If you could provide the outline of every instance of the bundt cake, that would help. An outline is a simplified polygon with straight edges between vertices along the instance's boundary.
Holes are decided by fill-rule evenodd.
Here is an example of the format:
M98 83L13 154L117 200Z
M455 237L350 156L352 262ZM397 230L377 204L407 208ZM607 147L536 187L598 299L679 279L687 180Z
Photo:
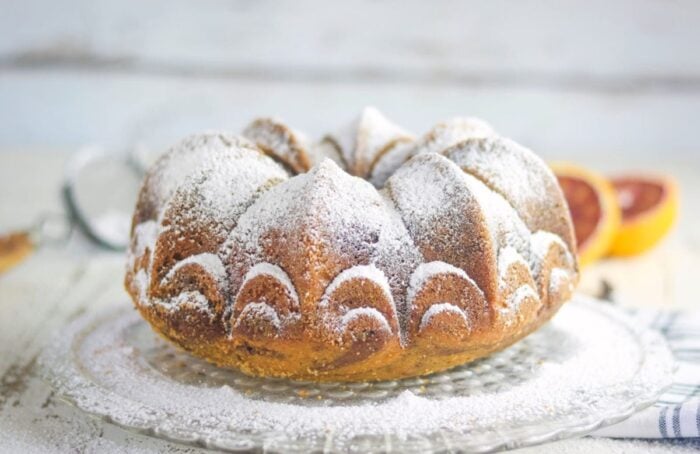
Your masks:
M375 109L367 108L349 126L314 143L278 120L265 118L252 122L240 137L221 133L205 133L189 137L163 155L146 175L135 210L125 284L137 308L158 333L195 355L222 366L235 367L249 374L321 381L384 380L425 374L457 366L508 346L544 324L570 296L578 276L572 225L562 193L548 166L528 149L496 134L491 126L478 119L461 118L443 122L418 139L389 121Z

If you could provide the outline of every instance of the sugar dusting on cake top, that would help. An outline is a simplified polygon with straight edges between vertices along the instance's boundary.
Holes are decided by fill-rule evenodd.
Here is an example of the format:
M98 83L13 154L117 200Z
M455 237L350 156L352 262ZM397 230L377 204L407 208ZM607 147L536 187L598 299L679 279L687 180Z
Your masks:
M293 177L262 195L239 219L222 249L222 254L230 265L234 279L255 263L269 261L266 239L269 232L275 232L276 237L283 238L291 244L299 244L303 241L313 241L320 257L332 255L334 259L350 263L357 259L380 270L389 277L388 282L395 298L403 300L401 290L411 271L422 260L399 217L387 209L386 200L367 182L344 172L332 161L326 160L309 172ZM315 272L314 263L307 263L310 274L290 277L298 287ZM327 265L322 259L317 264L322 267Z
M348 165L348 169L352 174L362 177L367 177L378 155L387 152L387 148L412 141L412 135L397 125L393 123L374 107L365 107L357 117L333 134L326 136L326 140L330 140L339 149L344 161Z
M253 141L214 131L189 137L165 154L148 173L136 214L129 266L134 269L136 286L148 287L152 271L149 267L136 269L139 258L148 250L153 254L157 238L165 232L187 235L216 235L216 248L179 259L165 275L166 279L187 265L196 264L222 286L221 292L233 299L243 283L263 273L272 276L284 286L298 305L310 307L336 287L340 277L369 280L377 284L394 304L403 327L408 316L412 299L434 273L455 273L478 286L470 272L480 267L492 269L492 275L500 280L509 264L520 262L536 277L542 270L542 262L553 244L569 252L570 267L576 267L568 238L562 239L570 225L548 212L548 207L558 212L565 208L551 171L533 153L510 140L498 137L490 125L475 118L459 118L439 124L418 140L371 107L366 109L349 126L314 145L300 133L274 119L252 124L246 133ZM426 257L426 242L433 254L449 250L460 241L471 241L473 268ZM505 298L509 307L517 309L520 301L531 294L521 287L508 296L499 281L491 294L481 285L488 298ZM185 302L206 308L197 292L158 303L172 308ZM479 240L460 238L460 230L482 224L489 236ZM277 325L286 323L273 307L250 307ZM552 272L551 287L571 279L564 269ZM370 300L366 308L347 317L373 316ZM441 310L451 311L447 301L431 311L426 323ZM152 302L144 290L140 304ZM349 173L365 175L372 183Z

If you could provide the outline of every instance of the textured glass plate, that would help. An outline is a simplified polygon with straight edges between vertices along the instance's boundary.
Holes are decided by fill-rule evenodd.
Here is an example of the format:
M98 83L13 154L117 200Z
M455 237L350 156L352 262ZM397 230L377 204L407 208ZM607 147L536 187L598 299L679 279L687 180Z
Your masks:
M418 452L450 450L481 452L525 446L584 434L602 426L612 424L651 404L671 382L673 370L672 356L660 335L635 326L621 311L600 302L576 295L546 326L510 348L479 361L426 377L374 383L328 384L252 378L232 370L220 369L177 350L154 335L146 323L126 305L110 312L84 317L73 322L41 356L42 374L55 388L58 395L87 412L128 429L171 440L224 450L319 451L377 451Z

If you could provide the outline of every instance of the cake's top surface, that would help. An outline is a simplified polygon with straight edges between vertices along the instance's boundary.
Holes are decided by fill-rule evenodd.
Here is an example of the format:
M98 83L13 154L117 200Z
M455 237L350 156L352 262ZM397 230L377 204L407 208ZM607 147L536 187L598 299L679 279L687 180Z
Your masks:
M254 120L244 131L245 138L212 132L191 136L162 156L146 176L134 218L128 280L139 305L175 312L185 307L222 322L221 333L232 336L299 338L313 326L313 338L355 343L361 333L370 333L381 346L394 339L404 348L424 333L477 333L494 324L506 326L535 316L551 299L561 300L577 276L571 221L557 180L543 161L526 148L497 135L492 126L475 118L459 118L439 123L418 139L369 107L347 126L314 142L276 118ZM351 350L354 360L371 355L372 351Z

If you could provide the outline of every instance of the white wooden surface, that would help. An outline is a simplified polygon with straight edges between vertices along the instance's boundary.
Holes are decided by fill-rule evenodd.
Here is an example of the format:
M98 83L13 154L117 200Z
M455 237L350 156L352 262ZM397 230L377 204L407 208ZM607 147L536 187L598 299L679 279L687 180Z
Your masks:
M455 0L426 2L398 0L388 1L325 2L321 0L292 0L268 2L228 1L145 0L134 2L114 2L107 0L70 0L59 3L33 0L6 3L0 23L6 37L0 45L0 56L28 65L45 63L50 59L71 64L95 64L149 72L172 71L244 75L265 69L263 77L288 78L290 74L304 79L318 68L321 74L338 74L342 78L394 78L434 80L473 78L479 74L484 83L499 83L524 74L525 83L535 84L550 78L560 85L605 85L615 81L656 81L693 80L700 72L700 60L696 55L699 33L697 26L698 3L691 0L556 1L530 0L520 1L496 0L488 2Z
M687 159L697 155L696 123L700 113L700 26L700 3L692 0L552 1L384 1L326 2L319 0L261 2L157 0L123 2L80 0L5 0L0 17L0 146L77 147L91 141L119 148L140 140L160 147L193 130L216 127L237 130L257 114L278 114L315 135L337 125L367 103L375 105L403 124L420 132L442 117L468 113L485 117L502 131L547 156L578 157L612 152L648 156L666 153L670 159Z

